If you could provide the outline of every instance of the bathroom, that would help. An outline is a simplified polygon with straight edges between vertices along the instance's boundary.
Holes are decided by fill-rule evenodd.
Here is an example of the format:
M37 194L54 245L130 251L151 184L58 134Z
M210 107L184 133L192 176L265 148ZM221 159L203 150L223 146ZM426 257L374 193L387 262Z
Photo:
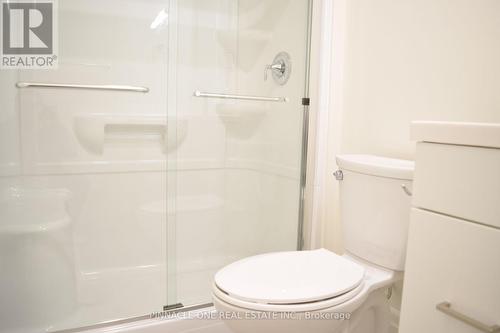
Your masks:
M1 0L2 58L0 73L0 333L65 332L203 333L292 332L410 333L415 332L500 332L500 247L500 126L500 2L491 0L77 0ZM297 291L302 297L269 300L265 296L228 299L246 288L270 295ZM363 279L384 280L370 289ZM38 63L22 62L35 55ZM428 269L432 282L422 278ZM361 174L363 183L351 182ZM275 314L298 314L287 318ZM358 299L358 307L348 308Z

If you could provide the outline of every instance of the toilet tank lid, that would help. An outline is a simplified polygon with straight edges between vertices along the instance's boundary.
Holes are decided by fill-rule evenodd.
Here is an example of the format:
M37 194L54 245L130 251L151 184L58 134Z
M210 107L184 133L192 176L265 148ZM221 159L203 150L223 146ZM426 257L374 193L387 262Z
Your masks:
M414 163L413 161L389 158L371 155L361 154L345 154L341 155L337 155L336 158L337 164L341 169L364 174L390 178L409 180L413 180Z

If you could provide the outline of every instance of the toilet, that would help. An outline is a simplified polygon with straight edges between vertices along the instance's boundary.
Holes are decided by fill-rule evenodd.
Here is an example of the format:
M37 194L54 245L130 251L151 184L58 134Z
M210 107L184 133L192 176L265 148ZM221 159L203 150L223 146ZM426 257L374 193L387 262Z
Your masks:
M390 318L389 298L391 285L402 279L404 267L410 207L411 188L414 162L368 155L340 155L336 158L339 169L335 174L340 186L340 212L346 253L341 256L325 249L269 253L242 259L223 268L216 273L213 286L213 300L220 317L236 333L324 333L388 333Z

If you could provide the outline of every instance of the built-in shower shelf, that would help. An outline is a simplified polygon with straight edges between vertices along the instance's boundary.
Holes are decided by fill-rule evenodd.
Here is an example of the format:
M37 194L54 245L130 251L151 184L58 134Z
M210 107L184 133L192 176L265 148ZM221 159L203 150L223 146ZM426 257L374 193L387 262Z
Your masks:
M62 189L31 189L9 188L0 193L0 235L31 235L37 233L46 233L59 230L69 225L71 221L66 209L66 202L70 195L69 191Z
M161 140L163 145L166 141L167 121L167 116L159 114L86 114L75 116L74 129L75 133L81 145L88 151L95 154L103 154L105 141L107 136L114 137L120 136L125 139L129 140L145 138Z

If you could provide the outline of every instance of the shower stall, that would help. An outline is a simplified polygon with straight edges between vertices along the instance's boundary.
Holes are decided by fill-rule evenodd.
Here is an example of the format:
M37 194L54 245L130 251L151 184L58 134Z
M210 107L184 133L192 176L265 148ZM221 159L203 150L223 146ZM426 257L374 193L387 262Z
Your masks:
M57 332L140 318L161 310L210 304L212 275L223 266L241 258L265 252L295 250L301 247L308 108L308 80L311 0L58 0L57 17L58 69L0 69L0 333Z

